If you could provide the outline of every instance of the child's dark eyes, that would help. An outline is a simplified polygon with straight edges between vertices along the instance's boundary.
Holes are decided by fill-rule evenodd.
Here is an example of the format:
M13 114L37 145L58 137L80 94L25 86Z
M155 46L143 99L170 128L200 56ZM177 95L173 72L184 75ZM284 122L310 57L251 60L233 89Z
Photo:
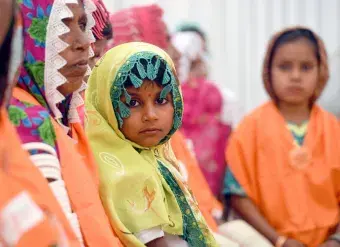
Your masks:
M281 70L286 71L291 69L292 67L290 64L286 63L282 64L280 64L279 67Z
M306 64L301 64L300 66L300 70L305 72L309 71L313 68L313 64L305 63ZM286 63L288 64L281 64L278 66L280 70L285 71L289 71L293 69L293 65Z
M160 98L156 100L156 103L162 105L166 104L167 102L168 104L168 100L165 98Z
M302 65L301 66L301 70L306 71L308 71L312 69L313 67L313 65L309 64L304 64Z
M136 107L140 105L138 101L137 100L133 100L133 98L128 105L128 106L132 108L135 107Z
M133 108L141 105L140 102L136 101L138 100L131 99L130 103L126 105L128 105L128 107ZM161 105L167 104L169 102L168 99L162 98L158 98L155 102L156 104Z

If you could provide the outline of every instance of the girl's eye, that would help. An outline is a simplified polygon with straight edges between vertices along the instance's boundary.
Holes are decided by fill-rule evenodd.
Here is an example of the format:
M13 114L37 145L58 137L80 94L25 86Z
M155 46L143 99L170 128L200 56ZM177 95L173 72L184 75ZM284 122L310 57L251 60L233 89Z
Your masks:
M290 69L291 69L291 68L290 64L288 64L284 63L284 64L279 65L279 68L284 71L286 71Z
M303 64L301 67L302 70L304 71L308 71L313 68L312 67L312 66L308 64Z
M138 101L136 100L131 100L129 104L127 105L132 108L135 107L139 106L140 105Z
M168 101L168 100L164 98L160 98L156 100L157 104L163 105L169 102Z

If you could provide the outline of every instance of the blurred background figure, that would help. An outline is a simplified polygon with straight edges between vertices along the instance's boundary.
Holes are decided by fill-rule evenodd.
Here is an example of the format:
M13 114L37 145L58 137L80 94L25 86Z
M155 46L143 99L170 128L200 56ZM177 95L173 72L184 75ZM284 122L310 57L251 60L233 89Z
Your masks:
M229 84L227 76L222 84L212 80L211 82L215 84L218 88L223 98L221 118L222 122L235 128L237 124L242 118L244 113L241 105L237 96L235 92L230 89L228 84ZM187 21L182 23L176 28L176 32L191 32L195 33L199 36L203 43L203 51L201 55L202 62L200 64L195 70L196 76L201 77L211 78L211 71L212 67L211 64L212 60L208 48L208 38L206 32L202 30L199 24L192 22Z
M91 44L93 52L89 60L89 65L92 70L96 63L102 56L103 56L106 50L106 47L113 37L113 33L111 24L110 19L110 14L106 8L104 3L100 0L92 0L96 7L96 10L92 14L93 19L94 17L95 24L92 29L93 34L95 39L95 42ZM82 125L84 125L85 112L84 108L85 108L84 104L78 107L77 110ZM85 90L80 93L84 100L85 94ZM87 80L88 76L84 79Z
M206 45L209 52L209 79L219 85L222 92L224 87L229 88L237 102L236 108L240 114L235 117L237 123L247 113L266 101L268 98L263 87L258 87L261 83L261 72L262 61L268 40L273 33L285 27L292 25L302 25L311 28L324 39L326 47L329 53L331 74L329 84L320 100L321 104L333 112L338 105L336 101L337 87L340 77L337 71L340 65L336 60L340 45L340 24L339 20L340 12L340 2L336 0L325 0L297 1L287 0L260 1L244 0L240 1L230 0L216 0L212 5L210 1L200 0L104 0L109 10L113 12L126 8L139 5L157 3L164 11L164 19L171 32L175 31L179 23L194 23L204 30L207 40ZM229 102L229 106L234 104Z
M94 4L95 4L97 9L92 14L93 17L95 21L95 25L92 29L95 38L95 42L92 45L93 50L94 52L94 56L90 59L89 64L92 69L98 60L98 59L103 56L104 53L107 45L109 41L111 41L113 37L112 27L109 18L110 15L104 4L101 0L93 0Z
M191 31L181 31L174 34L171 40L173 45L179 50L182 55L180 60L179 73L179 77L182 83L183 96L184 100L184 114L182 128L183 133L192 141L199 165L205 176L212 191L217 198L220 194L226 166L225 164L224 151L226 148L227 139L231 131L231 126L222 122L221 118L223 105L223 96L218 87L207 79L207 66L204 59L205 46L205 42L199 32Z

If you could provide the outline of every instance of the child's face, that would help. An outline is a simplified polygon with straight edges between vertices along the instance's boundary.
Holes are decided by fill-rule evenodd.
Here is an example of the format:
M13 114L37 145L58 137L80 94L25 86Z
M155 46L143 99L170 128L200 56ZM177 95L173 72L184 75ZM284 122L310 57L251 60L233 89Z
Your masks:
M271 70L271 78L274 91L280 102L281 103L286 103L295 105L308 104L310 99L313 95L318 83L319 75L317 58L315 52L315 48L309 40L303 38L298 40L283 44L276 49L273 59Z
M126 89L131 97L131 101L129 107L132 114L127 118L125 118L121 130L125 137L131 141L143 147L152 147L158 145L163 138L169 133L173 125L174 108L172 101L172 97L170 93L164 99L160 99L160 94L163 88L156 83L151 81L144 81L143 85L139 88L129 87ZM125 96L122 96L122 102L126 102Z

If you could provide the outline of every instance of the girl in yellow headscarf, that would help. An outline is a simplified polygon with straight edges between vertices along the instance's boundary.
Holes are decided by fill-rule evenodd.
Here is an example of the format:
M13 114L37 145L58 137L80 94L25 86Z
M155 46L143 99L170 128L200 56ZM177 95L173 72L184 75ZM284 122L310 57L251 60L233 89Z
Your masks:
M121 45L112 49L97 63L88 82L89 89L86 93L86 109L87 117L86 130L97 161L99 165L101 198L109 216L113 227L121 240L127 246L216 246L215 241L202 216L193 197L179 171L177 163L169 144L169 139L181 125L183 108L183 103L178 81L172 60L164 51L157 47L146 43L135 42Z

